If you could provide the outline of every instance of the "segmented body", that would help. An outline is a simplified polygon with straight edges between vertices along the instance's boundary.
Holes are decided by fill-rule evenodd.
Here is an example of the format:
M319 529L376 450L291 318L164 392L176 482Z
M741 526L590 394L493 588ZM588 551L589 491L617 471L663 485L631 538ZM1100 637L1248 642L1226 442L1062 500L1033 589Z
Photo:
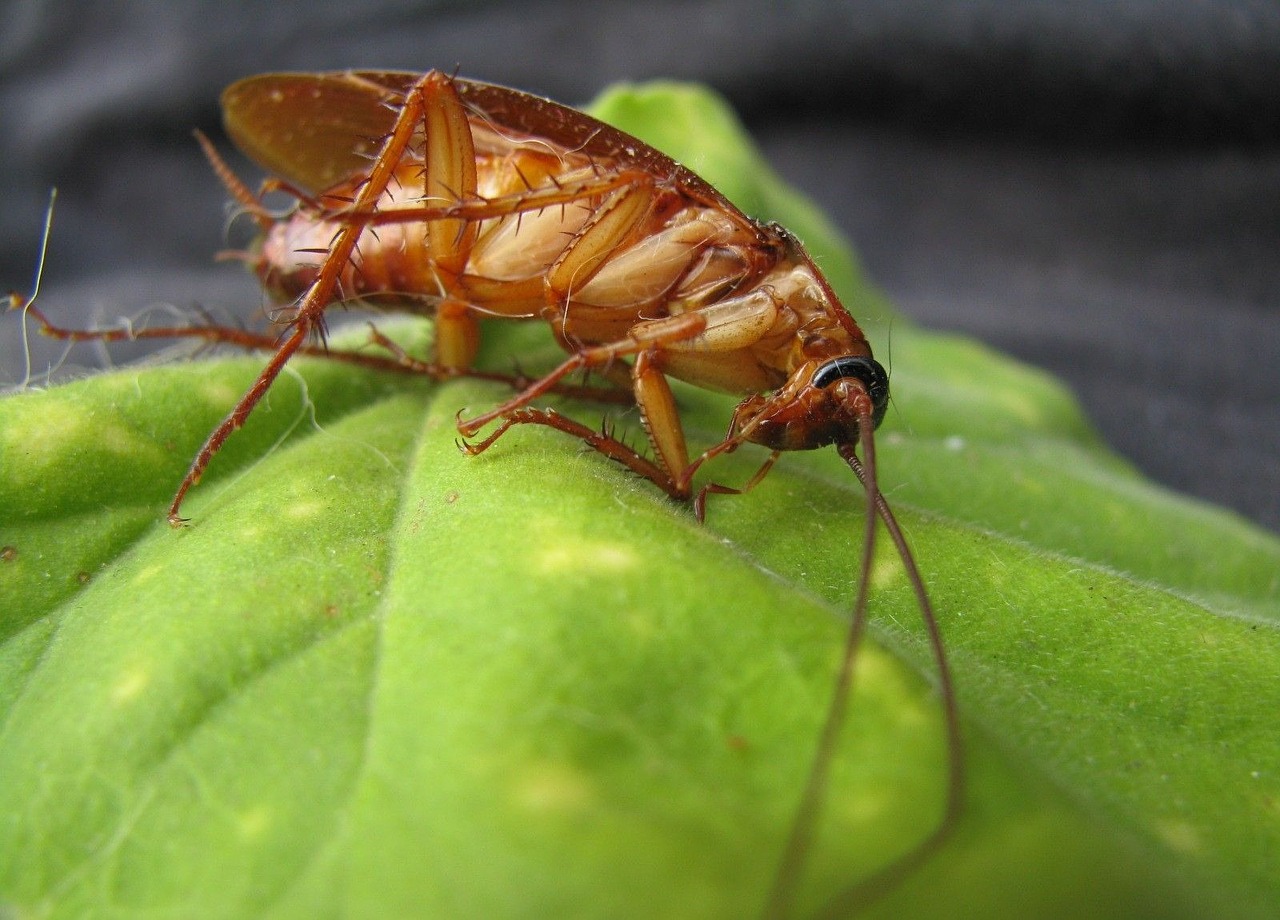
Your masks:
M738 394L775 391L790 379L808 379L821 363L838 356L872 357L866 340L797 241L778 226L752 221L690 171L611 128L581 116L570 137L549 137L545 124L534 134L497 120L484 105L496 93L515 93L455 79L451 82L465 105L474 159L474 190L465 199L445 187L431 193L421 135L416 135L375 205L379 224L365 228L338 280L340 295L394 308L431 312L452 304L442 336L443 363L466 366L474 350L475 320L485 316L545 319L568 351L623 341L636 329L658 329L654 321L695 313L704 321L699 331L655 341L650 368L696 385ZM318 193L315 203L269 228L255 264L265 286L283 301L298 299L315 283L333 237L350 217L341 212L365 180L365 170ZM848 420L773 437L765 443L783 450L822 446L856 431ZM423 208L453 207L458 214L469 211L476 219L418 220Z

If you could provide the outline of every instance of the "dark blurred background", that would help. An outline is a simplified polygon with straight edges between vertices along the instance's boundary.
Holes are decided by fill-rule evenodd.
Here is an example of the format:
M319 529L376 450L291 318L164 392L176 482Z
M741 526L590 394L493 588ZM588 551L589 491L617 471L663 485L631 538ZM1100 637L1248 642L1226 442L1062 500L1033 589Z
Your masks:
M1183 0L761 2L757 0L368 3L0 2L0 285L24 289L31 281L49 187L60 191L41 305L69 324L112 320L160 304L239 312L260 302L251 278L210 258L224 244L224 195L190 137L194 126L218 136L218 91L237 77L273 69L444 68L577 103L612 81L667 77L705 81L727 95L782 174L816 198L858 245L866 270L906 313L931 326L968 332L1058 375L1073 387L1108 441L1154 478L1280 527L1280 4ZM0 381L13 382L24 373L17 320L0 318ZM122 360L129 348L81 352L75 361ZM45 346L36 357L38 372L60 352Z

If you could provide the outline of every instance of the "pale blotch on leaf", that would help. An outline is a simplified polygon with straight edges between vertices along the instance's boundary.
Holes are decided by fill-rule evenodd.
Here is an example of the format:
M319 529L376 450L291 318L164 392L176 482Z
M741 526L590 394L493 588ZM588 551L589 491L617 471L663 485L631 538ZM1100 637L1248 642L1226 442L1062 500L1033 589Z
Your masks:
M1015 477L1017 486L1028 495L1044 495L1048 494L1048 489L1045 483L1041 478L1034 476L1030 476L1023 473L1018 473Z
M909 689L900 680L897 686L892 688L891 694L899 700L894 711L894 719L900 729L930 732L936 738L942 730L936 694L928 693L921 697L909 696ZM893 676L898 677L900 673L895 671Z
M133 667L123 673L111 688L110 697L113 704L119 706L126 704L138 697L149 684L152 676L149 671L142 667Z
M873 647L863 647L860 652L857 664L857 673L874 682L880 682L889 678L893 672L886 654Z
M92 435L97 446L115 455L145 462L160 459L160 453L154 444L138 438L134 432L122 425L112 423L106 424L98 423L93 426Z
M1188 854L1196 854L1201 851L1203 843L1200 833L1194 826L1186 821L1171 821L1159 822L1156 826L1156 833L1173 849Z
M134 576L134 584L141 584L146 582L163 573L167 570L167 566L163 564L154 564L143 568Z
M233 387L219 380L211 380L202 382L197 391L198 397L210 405L220 408L224 408L234 403L241 394Z
M900 562L896 556L885 555L878 558L873 565L871 573L871 584L873 591L883 591L889 589L904 578L905 572Z
M1106 516L1109 527L1116 528L1119 533L1132 526L1134 515L1132 506L1119 501L1108 501L1103 504L1102 511Z
M290 500L284 506L286 515L295 519L305 519L317 516L324 510L324 506L319 502L312 500Z
M650 639L657 633L659 628L652 611L648 609L633 608L624 614L622 620L637 638L644 640Z
M830 822L839 826L866 826L878 823L887 812L900 805L896 803L896 797L888 792L889 785L884 783L859 784L859 788L846 787L848 791L841 791L831 797L828 806L831 818L839 819Z
M1044 418L1043 407L1034 395L1029 395L1015 388L999 390L997 401L999 405L1006 409L1014 416L1028 427L1038 429L1043 426Z
M877 695L877 706L891 707L893 723L902 731L920 731L936 733L939 715L935 695L931 693L921 695L916 692L918 685L912 673L903 669L891 655L874 646L867 645L860 650L855 681L858 688L854 692L870 692Z
M551 761L540 761L532 764L516 775L512 788L512 804L525 811L536 813L563 813L580 811L595 799L594 789L582 772L564 763Z
M533 553L534 567L546 574L586 573L594 572L618 573L632 570L638 566L640 559L632 547L622 544L569 538L569 539L545 542L542 549Z
M135 457L144 462L155 457L156 446L140 439L126 427L111 421L109 415L100 418L84 407L51 400L42 400L38 413L33 414L30 425L13 426L2 436L7 443L2 451L22 455L27 462L13 465L10 476L26 471L35 478L45 466L65 466L68 460L87 450L106 451L119 456Z
M31 461L31 468L38 464L64 462L63 454L78 440L83 437L83 430L92 418L79 407L44 399L39 407L38 414L32 416L28 425L13 425L0 433L0 437L5 442L5 452L19 452ZM14 464L10 474L19 470L27 464Z
M270 533L257 523L251 521L243 524L238 528L237 533L242 543L246 544L263 542L264 537L269 539Z
M247 839L253 839L261 836L270 826L272 822L272 811L270 807L265 805L259 805L240 812L236 815L236 827L241 837Z

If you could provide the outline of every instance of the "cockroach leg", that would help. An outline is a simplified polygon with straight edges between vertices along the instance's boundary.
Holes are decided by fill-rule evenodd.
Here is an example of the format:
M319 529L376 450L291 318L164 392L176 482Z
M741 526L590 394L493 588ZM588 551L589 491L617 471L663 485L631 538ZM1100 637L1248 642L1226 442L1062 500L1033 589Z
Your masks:
M705 326L705 317L692 313L637 324L627 338L617 342L582 349L570 355L556 368L511 399L490 411L468 419L459 419L458 432L464 437L473 437L485 426L509 415L543 395L554 390L564 378L577 372L589 371L608 366L621 358L632 356L656 347L662 342L682 341L698 334ZM638 403L643 399L643 394L638 387L636 393Z
M267 229L276 219L263 205L260 196L253 193L238 177L217 151L213 144L202 131L196 130L193 134L216 176L227 190L237 204L253 217L260 227Z
M340 276L351 257L363 228L356 224L343 224L335 235L316 279L301 299L291 329L259 376L223 421L209 436L198 452L178 488L167 514L168 522L177 528L187 522L178 512L188 490L197 483L212 458L231 434L240 428L289 360L306 342L312 332L321 326L323 312L333 300ZM440 74L431 73L414 83L397 114L395 123L355 201L356 210L370 209L384 192L412 139L418 120L423 117L429 94L434 101L442 93ZM446 92L453 92L446 82ZM455 94L453 104L458 105Z
M357 224L368 227L446 221L478 221L533 212L548 208L578 203L609 194L624 188L652 182L643 172L630 170L581 182L487 198L478 197L449 204L426 206L407 205L380 209L373 208L359 209L352 205L334 208L314 207L314 217L318 220ZM307 202L305 196L299 195L300 200Z
M715 482L709 482L700 489L695 498L693 504L696 518L700 523L705 522L707 496L711 494L736 495L746 494L755 488L770 472L782 453L774 449L748 481L741 487L731 487Z
M362 353L319 349L309 345L302 353L347 361L383 370L391 370L419 374L439 380L461 378L476 379L505 384L517 392L522 392L539 379L520 372L506 373L481 370L468 366L458 366L440 361L425 361L412 355L370 323L370 343L388 351L390 358ZM561 380L549 389L549 393L573 399L581 399L612 404L630 404L632 399L631 391L614 386L594 386L587 384L570 384Z
M297 205L320 214L326 210L318 200L293 184L278 178L269 178L262 183L257 193L253 192L235 173L213 144L201 130L194 130L193 135L216 176L237 204L256 221L262 229L267 230L282 217L264 206L263 200L267 195L278 192L294 199Z
M538 424L556 429L581 440L588 446L652 482L673 497L680 498L684 497L677 494L674 480L665 469L606 432L598 431L550 409L522 407L509 412L486 438L476 442L458 441L463 452L473 456L485 451L513 426L523 424Z
M468 303L451 298L445 300L437 307L435 323L435 357L437 362L445 368L464 369L472 366L480 345L480 335L476 312Z

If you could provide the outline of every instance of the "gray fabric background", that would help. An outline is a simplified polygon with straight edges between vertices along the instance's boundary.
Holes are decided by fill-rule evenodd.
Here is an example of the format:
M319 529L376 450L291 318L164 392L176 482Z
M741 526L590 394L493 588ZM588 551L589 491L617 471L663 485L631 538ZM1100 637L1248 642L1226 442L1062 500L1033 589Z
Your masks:
M28 286L49 187L61 190L42 306L69 323L127 315L158 303L242 312L260 300L249 277L210 258L223 244L223 194L189 136L194 126L218 136L218 91L237 77L261 71L359 66L421 70L436 67L573 101L587 100L609 81L666 76L707 81L729 96L782 174L815 196L857 243L869 273L907 313L932 326L962 330L1052 371L1071 384L1110 443L1153 477L1280 528L1280 8L1269 2L1043 2L880 0L841 3L702 0L690 1L352 3L36 2L0 2L0 286ZM0 317L0 382L22 375L16 316ZM107 357L86 349L75 358L83 364Z

